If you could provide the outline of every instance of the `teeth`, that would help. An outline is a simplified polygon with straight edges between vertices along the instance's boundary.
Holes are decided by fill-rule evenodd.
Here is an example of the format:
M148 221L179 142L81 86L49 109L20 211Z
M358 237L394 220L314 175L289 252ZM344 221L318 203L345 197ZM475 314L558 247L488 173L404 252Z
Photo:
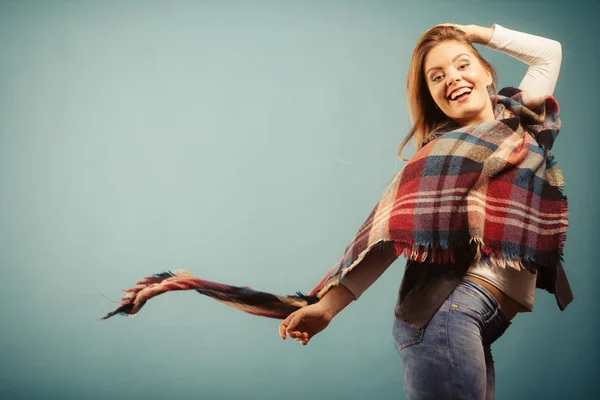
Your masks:
M460 95L466 93L470 93L471 91L471 89L469 88L464 88L459 90L458 90L452 93L450 97L451 97L452 101L453 100Z

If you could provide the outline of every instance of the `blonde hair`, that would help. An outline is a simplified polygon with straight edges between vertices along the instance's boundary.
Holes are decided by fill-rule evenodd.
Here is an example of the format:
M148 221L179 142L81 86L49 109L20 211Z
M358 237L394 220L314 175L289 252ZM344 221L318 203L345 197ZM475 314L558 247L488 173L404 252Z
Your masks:
M490 71L493 79L490 91L497 97L496 81L497 75L492 65L483 58L462 30L452 26L437 26L430 29L421 36L413 52L407 78L407 106L410 120L413 126L401 144L398 151L398 158L404 161L409 161L401 156L402 151L411 139L415 139L415 145L417 152L421 147L421 143L432 133L452 125L453 121L437 107L429 91L424 74L424 60L431 49L445 41L456 41L466 46L476 57L484 67Z

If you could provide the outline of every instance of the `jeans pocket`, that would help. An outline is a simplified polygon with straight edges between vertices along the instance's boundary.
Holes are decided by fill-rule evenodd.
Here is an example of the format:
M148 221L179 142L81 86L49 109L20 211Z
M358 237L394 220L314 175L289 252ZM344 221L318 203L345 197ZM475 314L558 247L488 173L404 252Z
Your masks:
M499 313L501 312L499 307L496 307L493 312L489 313L488 315L483 318L483 323L486 324L490 323L493 319L497 318Z
M456 310L472 317L480 321L488 320L494 313L494 307L485 296L471 288L459 285L451 295L452 308Z
M397 318L396 318L394 323L393 332L393 338L398 351L399 351L409 346L417 344L421 342L423 338L424 334L425 328L417 328Z

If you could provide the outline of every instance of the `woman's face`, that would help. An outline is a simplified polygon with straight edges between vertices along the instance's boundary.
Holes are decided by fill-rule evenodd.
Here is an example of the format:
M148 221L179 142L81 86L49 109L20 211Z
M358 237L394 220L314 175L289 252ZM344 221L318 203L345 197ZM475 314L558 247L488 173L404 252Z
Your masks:
M494 120L492 105L487 90L487 86L491 85L493 80L491 73L480 63L477 57L473 55L468 47L456 41L446 41L437 45L429 51L424 62L424 75L432 98L444 114L461 125L465 126L486 121Z

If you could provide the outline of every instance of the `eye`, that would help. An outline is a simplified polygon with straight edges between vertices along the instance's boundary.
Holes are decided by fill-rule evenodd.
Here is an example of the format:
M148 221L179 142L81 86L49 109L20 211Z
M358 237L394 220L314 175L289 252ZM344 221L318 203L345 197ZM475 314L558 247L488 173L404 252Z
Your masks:
M435 82L439 80L440 77L441 79L442 75L436 75L438 76L434 76L432 79L433 82Z
M463 69L464 69L470 65L469 63L465 63L463 64L458 68Z

